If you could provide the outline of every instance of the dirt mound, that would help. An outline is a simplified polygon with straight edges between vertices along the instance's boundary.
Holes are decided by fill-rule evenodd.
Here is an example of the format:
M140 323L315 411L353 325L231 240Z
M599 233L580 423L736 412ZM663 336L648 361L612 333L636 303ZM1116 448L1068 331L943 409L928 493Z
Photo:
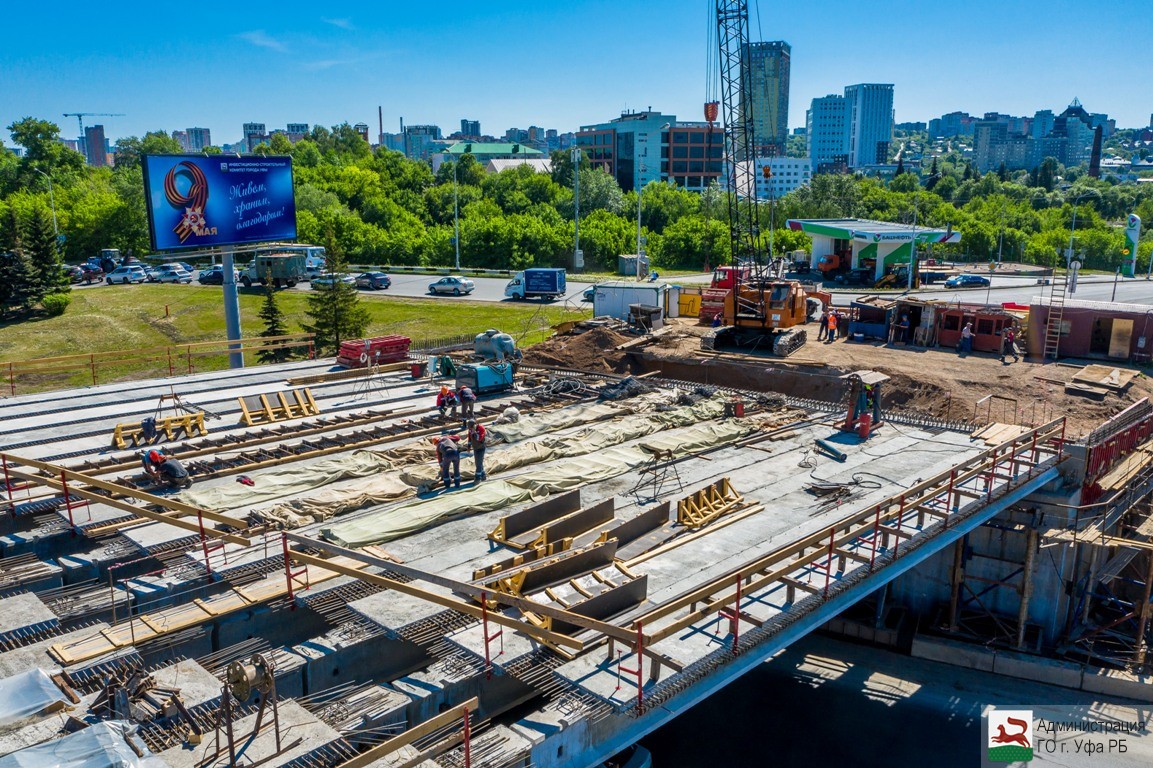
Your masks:
M615 351L615 347L629 341L629 337L605 328L598 327L579 334L555 336L524 351L525 363L592 371L621 372L627 369L625 353Z

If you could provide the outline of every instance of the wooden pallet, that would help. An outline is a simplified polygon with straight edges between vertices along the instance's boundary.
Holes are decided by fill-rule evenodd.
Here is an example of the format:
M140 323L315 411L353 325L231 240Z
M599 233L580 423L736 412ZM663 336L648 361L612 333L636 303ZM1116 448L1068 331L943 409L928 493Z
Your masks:
M298 417L319 414L319 409L309 388L282 391L271 394L260 394L237 398L241 411L241 420L248 426L253 426L259 423L270 423Z
M207 436L208 432L203 412L159 418L155 420L155 432L152 439L146 438L141 422L116 423L112 438L112 444L117 448L123 450L130 443L135 446L152 443L163 434L165 440L174 440L181 432L186 437Z
M677 523L690 528L700 528L707 525L722 516L739 508L743 502L743 497L733 489L728 478L724 477L709 485L695 492L677 502Z
M1123 391L1128 387L1139 372L1129 369L1092 364L1083 367L1073 377L1071 383L1075 383L1117 392Z

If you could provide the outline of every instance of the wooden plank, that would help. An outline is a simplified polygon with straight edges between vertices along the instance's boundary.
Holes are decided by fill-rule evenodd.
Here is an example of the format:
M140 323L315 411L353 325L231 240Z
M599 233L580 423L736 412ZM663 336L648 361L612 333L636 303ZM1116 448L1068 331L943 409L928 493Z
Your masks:
M538 544L545 545L567 538L572 538L613 520L615 505L614 498L611 497L593 506L579 510L552 522L542 527Z
M295 550L290 550L290 558L295 561L320 568L329 568L343 574L398 592L422 599L436 605L465 613L478 619L482 618L482 610L479 605L423 589L411 583L401 582L365 571L362 566L341 565ZM581 650L585 647L582 642L566 635L542 629L495 611L488 611L486 615L489 622L499 624L547 643ZM488 596L494 601L527 604L526 609L540 612L548 607L494 592ZM631 633L612 626L628 639ZM561 615L567 612L558 611Z
M608 619L643 602L647 596L647 574L641 577L605 591L582 602L570 605L567 610L573 614L600 619ZM561 620L553 620L552 625L553 630L568 634L581 628Z
M578 489L560 495L517 513L502 518L497 530L502 531L502 536L495 540L508 541L527 533L580 508L580 494Z
M478 710L479 700L474 697L372 748L341 764L338 768L365 768L426 736L430 735L457 722L463 723L464 717Z
M180 512L164 513L156 512L121 500L108 497L85 488L69 484L68 492L86 499L90 502L100 503L152 521L163 523L199 534L202 528L196 523L173 515ZM64 485L58 480L14 469L9 466L9 476L31 481L37 484L51 488L62 493ZM202 530L206 536L247 547L251 545L250 538L221 531L207 526ZM68 477L73 477L71 472Z
M599 541L616 540L619 547L623 547L644 535L659 528L669 521L670 509L670 502L665 502L637 515L633 518L601 533Z
M1134 321L1127 318L1114 318L1112 322L1108 357L1127 360L1130 356L1130 352Z

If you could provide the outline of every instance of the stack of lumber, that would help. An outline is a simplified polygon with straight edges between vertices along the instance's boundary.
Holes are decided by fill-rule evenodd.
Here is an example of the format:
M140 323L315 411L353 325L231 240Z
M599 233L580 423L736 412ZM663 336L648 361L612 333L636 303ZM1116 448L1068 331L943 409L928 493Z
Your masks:
M1107 493L1121 489L1141 472L1153 459L1153 445L1146 444L1137 449L1118 463L1105 475L1100 478L1097 483L1101 489Z
M1109 392L1123 392L1130 384L1138 372L1130 369L1103 366L1094 364L1085 366L1075 373L1071 381L1066 383L1064 391L1068 394L1081 396L1102 401Z
M1009 441L1029 431L1029 427L1019 425L994 422L971 434L971 438L975 440L981 440L990 446L997 446Z

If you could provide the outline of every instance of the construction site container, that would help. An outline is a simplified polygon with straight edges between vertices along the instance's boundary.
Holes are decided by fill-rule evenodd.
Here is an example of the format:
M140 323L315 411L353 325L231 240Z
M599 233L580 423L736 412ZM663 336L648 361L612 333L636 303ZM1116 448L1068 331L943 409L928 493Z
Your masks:
M664 283L643 283L627 281L614 281L597 284L593 299L594 316L608 316L628 321L630 304L644 304L664 308L668 285Z
M664 313L665 317L680 317L680 312L679 302L681 294L681 287L677 285L670 285L665 297L664 308Z

